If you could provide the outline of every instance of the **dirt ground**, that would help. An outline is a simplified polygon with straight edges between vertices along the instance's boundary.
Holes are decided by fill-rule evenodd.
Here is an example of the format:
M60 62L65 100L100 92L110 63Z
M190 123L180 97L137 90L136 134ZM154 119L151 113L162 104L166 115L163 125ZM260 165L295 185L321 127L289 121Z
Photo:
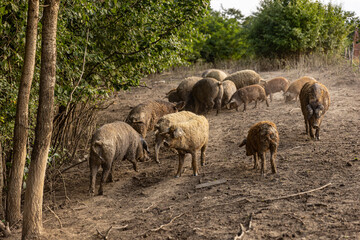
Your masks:
M56 208L51 211L46 207L51 203L45 194L44 205L44 239L101 239L98 231L105 235L108 229L108 239L234 239L244 231L243 239L360 239L360 146L359 141L360 119L360 76L353 73L331 69L320 69L316 71L293 70L278 72L259 72L265 80L282 75L292 81L301 76L307 75L312 76L327 86L330 92L331 105L323 120L319 141L310 140L304 133L305 127L299 103L285 104L281 93L275 95L274 101L267 108L265 103L260 103L257 109L252 108L254 103L250 104L246 112L223 110L217 117L214 110L207 115L210 126L210 137L207 152L207 165L200 168L200 175L196 177L192 176L190 156L185 159L184 172L180 178L174 178L177 169L178 159L176 153L164 147L160 150L160 166L153 161L139 162L139 172L134 172L131 165L128 161L116 162L115 182L106 184L103 196L96 196L92 198L88 196L89 178L89 169L86 162L64 173L64 185L59 185L56 194ZM195 75L199 76L204 69L199 71L174 72L153 76L144 80L150 88L142 87L118 94L114 105L101 114L98 125L118 120L124 120L131 107L151 99L161 99L185 77ZM261 120L271 120L277 125L280 137L277 160L278 174L271 174L269 159L267 163L266 177L261 177L260 172L253 169L253 158L245 156L245 148L238 147L251 125ZM154 134L150 133L146 139L150 145L151 157L154 157ZM199 184L212 182L218 180L224 183L208 187L196 188ZM14 234L14 239L20 236L20 230ZM230 74L235 69L226 69Z

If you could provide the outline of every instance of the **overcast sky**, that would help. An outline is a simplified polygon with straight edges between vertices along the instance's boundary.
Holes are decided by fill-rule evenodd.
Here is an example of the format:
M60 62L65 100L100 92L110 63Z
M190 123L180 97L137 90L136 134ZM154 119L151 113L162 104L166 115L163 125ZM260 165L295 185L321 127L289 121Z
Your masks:
M240 10L243 15L247 16L256 11L260 1L261 0L211 0L211 7L215 10L220 11L221 9L221 3L223 7L223 8L227 9L230 8L234 8ZM354 11L358 17L359 15L360 17L360 0L321 0L322 3L327 3L331 2L334 4L341 5L345 11Z

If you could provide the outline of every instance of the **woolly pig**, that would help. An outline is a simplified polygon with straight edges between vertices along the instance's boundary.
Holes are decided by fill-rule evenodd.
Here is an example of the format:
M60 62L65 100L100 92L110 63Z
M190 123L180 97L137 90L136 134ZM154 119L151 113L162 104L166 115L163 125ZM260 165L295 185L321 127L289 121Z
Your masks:
M291 102L294 98L296 102L297 100L297 98L301 90L305 83L309 82L312 83L317 81L314 78L306 76L304 76L292 82L287 89L284 94L285 98L285 102Z
M217 69L210 69L205 71L204 71L202 75L203 78L207 77L209 78L213 78L219 81L223 81L227 76L227 75L224 71Z
M266 97L270 95L270 100L272 101L273 99L272 94L275 93L282 91L285 93L285 92L288 88L290 84L290 81L283 77L277 77L263 83L264 88L266 93Z
M300 98L301 108L304 118L305 122L306 134L309 133L311 138L314 138L313 128L316 130L315 134L316 140L320 140L319 134L320 130L320 126L322 122L324 115L328 109L330 104L330 98L329 93L326 87L322 84L318 82L313 83L306 83L303 87L300 92Z
M186 78L181 82L180 83L176 89L173 89L166 94L166 96L170 102L178 102L182 101L186 102L192 89L196 82L197 82L203 78L201 77L191 76L193 77L188 77Z
M189 110L195 113L200 113L204 112L206 114L215 107L217 110L216 114L220 113L221 106L221 102L223 95L223 89L222 82L212 78L203 78L196 83L193 87L188 100L185 106L185 110Z
M266 159L265 153L270 149L270 158L272 173L277 173L276 166L276 162L275 164L277 150L279 142L279 135L276 126L273 122L265 121L261 121L252 126L249 131L247 137L239 146L240 147L246 145L246 156L253 156L254 160L254 169L258 169L259 165L258 156L261 160L261 173L263 177L265 173L265 157Z
M144 151L148 151L147 143L131 126L124 122L119 121L103 125L92 136L89 161L90 171L90 183L89 192L92 196L95 191L96 176L100 166L101 166L103 170L98 194L103 195L103 185L109 176L109 181L112 181L113 162L117 159L122 160L126 159L132 163L135 171L137 171L137 160L141 160L145 156Z
M166 101L158 100L153 100L142 103L136 106L131 110L126 119L125 122L132 126L137 132L141 134L144 139L148 132L153 130L156 123L160 117L166 114L177 112L177 111L182 109L184 105L184 101L177 104L171 103Z
M253 102L251 101L255 101L255 104L254 109L255 107L256 109L258 100L263 101L265 101L267 106L269 107L269 104L267 99L266 96L264 88L258 84L254 84L254 85L247 86L239 89L233 94L228 104L227 103L227 108L230 109L236 108L237 112L238 111L238 107L243 103L244 103L244 107L243 111L246 111L247 104Z
M223 83L224 95L223 93L222 103L222 107L226 106L226 105L230 100L233 94L237 91L236 86L233 81L228 80L221 82Z
M231 74L224 79L224 81L227 80L233 81L235 84L237 89L254 84L259 84L261 79L260 75L254 71L252 70L241 70L243 71L238 71L234 73Z
M209 125L207 119L203 116L197 115L188 111L184 111L176 113L170 114L161 117L156 126L156 147L160 145L163 140L165 146L176 149L179 155L179 163L177 172L175 177L180 177L181 175L186 152L192 154L192 167L194 176L198 175L197 157L196 154L198 150L201 150L201 165L205 165L205 151L207 147L209 135Z

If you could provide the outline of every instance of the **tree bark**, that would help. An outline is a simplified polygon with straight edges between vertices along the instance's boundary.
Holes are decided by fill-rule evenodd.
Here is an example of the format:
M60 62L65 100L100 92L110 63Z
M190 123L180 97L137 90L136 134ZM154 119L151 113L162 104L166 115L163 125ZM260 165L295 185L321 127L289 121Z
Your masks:
M6 216L7 221L12 225L18 221L21 217L21 193L23 178L24 168L26 160L26 146L28 134L28 110L30 93L34 72L36 53L37 31L39 15L39 0L29 0L28 5L28 15L27 22L26 39L24 63L18 95L14 133L14 139L12 167L10 173L8 188Z
M60 0L46 0L44 4L42 39L41 60L40 85L39 96L39 105L37 113L37 122L35 132L35 142L31 157L31 161L27 183L27 187L25 195L24 211L23 220L22 239L28 239L39 238L42 230L42 215L43 193L45 175L47 162L51 139L53 123L53 115L54 89L56 81L56 42L57 20Z

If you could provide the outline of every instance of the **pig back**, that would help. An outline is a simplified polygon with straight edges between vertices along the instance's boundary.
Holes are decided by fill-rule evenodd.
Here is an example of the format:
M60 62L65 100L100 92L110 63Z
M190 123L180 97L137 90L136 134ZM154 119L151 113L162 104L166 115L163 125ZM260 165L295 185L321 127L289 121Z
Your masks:
M92 138L92 146L97 145L102 146L103 152L111 155L112 154L114 158L118 158L123 159L125 155L126 155L130 152L135 153L138 147L141 142L139 133L134 130L130 125L124 122L119 121L107 124L106 124L99 128L94 134Z

